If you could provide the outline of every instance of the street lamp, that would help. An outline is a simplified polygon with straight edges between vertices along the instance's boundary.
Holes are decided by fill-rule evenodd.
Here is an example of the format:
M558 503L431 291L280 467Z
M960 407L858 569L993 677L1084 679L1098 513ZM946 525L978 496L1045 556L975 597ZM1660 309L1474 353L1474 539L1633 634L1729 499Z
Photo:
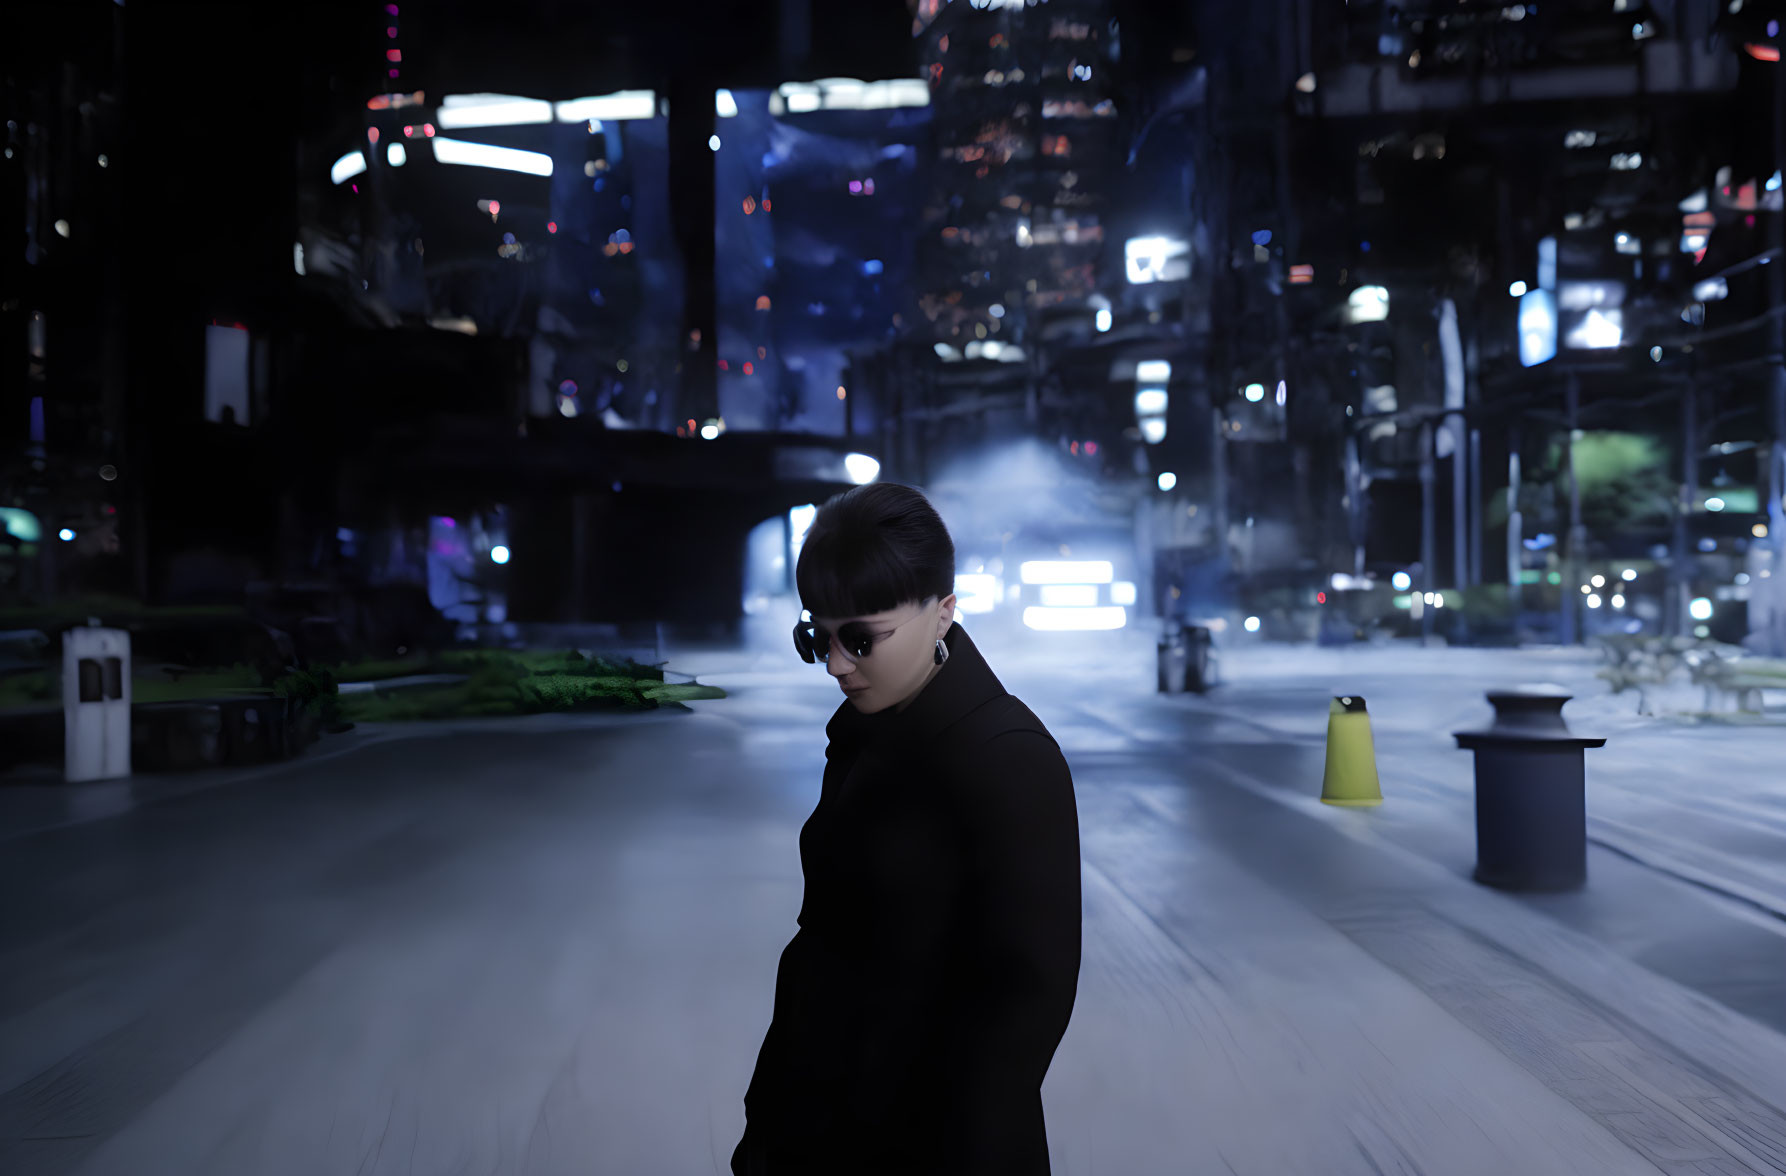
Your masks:
M1520 359L1522 366L1529 367L1546 362L1555 357L1557 346L1557 318L1555 297L1548 289L1527 290L1521 295L1518 322Z
M1189 245L1185 240L1163 236L1147 236L1129 239L1125 243L1125 264L1127 280L1132 284L1186 280L1190 274Z
M1348 298L1347 321L1353 324L1385 320L1388 316L1389 294L1386 288L1381 286L1362 286L1352 291Z

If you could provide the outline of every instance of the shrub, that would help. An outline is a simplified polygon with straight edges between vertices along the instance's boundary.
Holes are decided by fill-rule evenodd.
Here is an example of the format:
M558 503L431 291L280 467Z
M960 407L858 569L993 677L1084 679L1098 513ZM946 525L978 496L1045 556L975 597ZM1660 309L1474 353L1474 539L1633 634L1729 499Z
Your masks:
M325 668L305 670L293 670L276 680L273 685L275 696L294 699L297 704L327 725L337 724L341 719L341 701L336 680L332 672Z

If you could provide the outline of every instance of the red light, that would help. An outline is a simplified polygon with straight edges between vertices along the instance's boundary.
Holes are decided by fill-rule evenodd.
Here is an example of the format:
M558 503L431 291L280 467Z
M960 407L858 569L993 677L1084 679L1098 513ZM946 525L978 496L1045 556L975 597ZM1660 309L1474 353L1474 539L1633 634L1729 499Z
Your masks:
M500 214L500 203L494 199L489 202L489 211L493 218Z
M1706 255L1707 250L1703 248L1694 253L1695 265L1702 263Z
M425 124L423 129L426 137L431 138L435 136L435 127L431 124Z
M387 27L387 34L388 38L394 39L398 36L398 31L396 27Z
M369 141L373 144L377 143L379 139L379 131L377 127L370 127L367 132Z
M413 126L405 126L403 130L404 135L407 139L413 137L414 130Z
M401 49L391 49L386 51L387 60L394 63L402 61Z
M1317 600L1318 604L1323 604L1327 603L1327 595L1325 591L1322 591L1317 593Z
M771 201L766 196L761 203L762 209L767 212L771 210Z
M397 68L393 68L388 71L389 77L394 79L399 77L400 72Z
M745 215L752 215L756 209L757 205L753 197L747 195L742 202L742 209Z
M558 227L555 221L548 221L547 226L548 232L554 234L558 231Z
M729 370L729 365L728 361L722 359L718 361L718 368L723 371Z
M747 361L743 365L742 372L746 375L752 375L754 371L753 364Z
M1772 46L1753 43L1747 43L1744 47L1745 51L1753 58L1760 61L1778 63L1781 59L1781 53L1779 48Z
M1094 441L1087 441L1085 444L1085 452L1089 455L1095 455L1098 450L1098 444Z

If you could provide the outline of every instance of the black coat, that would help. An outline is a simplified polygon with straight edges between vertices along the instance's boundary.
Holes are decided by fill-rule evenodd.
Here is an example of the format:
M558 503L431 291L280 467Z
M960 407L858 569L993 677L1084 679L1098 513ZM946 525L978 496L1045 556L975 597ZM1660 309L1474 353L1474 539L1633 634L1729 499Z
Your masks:
M1075 1003L1081 948L1081 893L1077 813L1070 770L1056 742L1029 708L1006 692L961 626L953 625L945 638L951 656L904 712L859 713L846 699L826 727L830 741L820 800L799 835L805 890L798 931L781 955L772 1017L745 1100L748 1130L733 1159L735 1172L840 1176L901 1173L1045 1176L1050 1169L1040 1087Z

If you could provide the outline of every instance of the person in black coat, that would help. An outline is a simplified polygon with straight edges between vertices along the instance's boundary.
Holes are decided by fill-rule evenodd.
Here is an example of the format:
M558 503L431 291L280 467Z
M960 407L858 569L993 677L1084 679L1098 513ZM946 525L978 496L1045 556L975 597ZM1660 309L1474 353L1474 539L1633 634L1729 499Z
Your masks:
M1047 1176L1050 1165L1040 1088L1074 1005L1081 952L1081 893L1077 812L1070 770L1058 745L1031 709L1004 689L954 615L954 549L945 525L922 493L909 487L878 483L849 490L825 503L814 519L797 564L797 588L810 616L793 630L796 649L807 662L822 662L847 696L826 727L829 745L819 801L799 835L805 890L796 933L781 955L771 1020L744 1101L748 1125L730 1163L735 1176Z

